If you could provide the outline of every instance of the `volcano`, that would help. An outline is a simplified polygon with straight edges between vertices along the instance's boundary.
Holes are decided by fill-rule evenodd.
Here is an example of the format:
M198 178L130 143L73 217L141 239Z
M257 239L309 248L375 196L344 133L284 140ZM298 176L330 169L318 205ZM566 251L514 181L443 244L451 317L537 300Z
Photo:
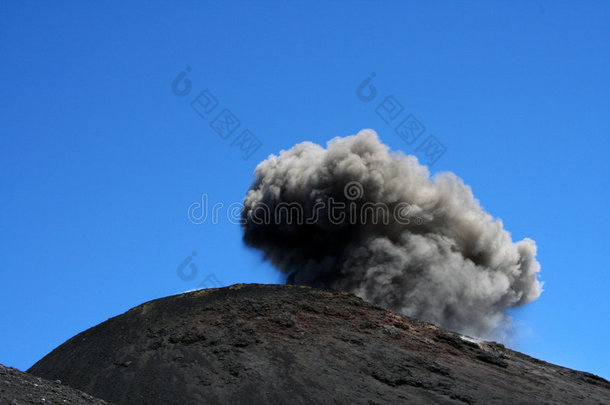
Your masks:
M31 404L102 405L107 404L107 402L93 397L83 392L62 384L61 380L49 381L32 375L10 367L6 367L0 364L0 404L20 405Z
M474 339L396 314L350 294L289 285L240 284L224 288L201 290L149 301L81 333L61 345L30 368L27 373L52 381L59 380L64 384L115 404L189 404L210 403L253 404L274 403L308 404L315 403L366 404L408 403L467 404L522 403L551 404L610 404L610 383L601 377L547 363L506 348L501 344Z

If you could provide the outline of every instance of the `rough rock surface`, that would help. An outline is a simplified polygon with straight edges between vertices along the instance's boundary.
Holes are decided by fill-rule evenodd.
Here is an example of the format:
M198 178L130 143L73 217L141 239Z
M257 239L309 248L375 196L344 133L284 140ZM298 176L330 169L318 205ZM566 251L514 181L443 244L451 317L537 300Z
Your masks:
M107 402L93 397L85 393L64 385L59 381L49 381L20 371L16 369L0 365L0 404L20 405L41 404L92 405L97 405L108 404Z
M543 362L491 342L480 342L396 314L366 302L348 293L337 293L303 287L278 285L236 285L227 288L202 290L150 301L84 332L67 341L33 366L28 372L52 380L61 379L64 383L117 404L278 403L305 404L317 403L366 404L406 403L477 404L511 403L516 404L610 404L610 383L603 378Z

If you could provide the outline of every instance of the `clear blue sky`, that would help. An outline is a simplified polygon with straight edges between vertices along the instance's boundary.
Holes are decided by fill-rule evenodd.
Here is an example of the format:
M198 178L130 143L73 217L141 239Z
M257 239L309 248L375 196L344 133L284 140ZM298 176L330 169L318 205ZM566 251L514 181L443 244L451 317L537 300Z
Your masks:
M604 1L384 2L327 1L288 6L263 2L169 2L61 3L3 1L0 5L0 297L0 364L25 369L71 336L148 300L195 288L213 274L222 285L244 282L277 283L282 279L260 256L242 245L240 228L226 219L227 205L242 201L257 163L272 153L306 140L323 144L332 137L353 134L363 128L373 128L391 148L414 154L419 142L409 145L375 113L378 103L391 94L404 108L403 116L414 114L447 150L431 168L433 172L451 170L463 178L488 212L502 219L516 241L529 236L537 241L545 290L538 301L513 313L518 326L512 347L544 360L610 377L609 233L610 109L610 3ZM224 203L217 223L193 224L187 220L187 208L206 194L210 205ZM242 124L227 140L209 126L215 115L227 107ZM189 104L205 88L219 103L210 116L200 117ZM263 143L247 160L235 140L246 128ZM377 98L368 104L356 97L356 87L373 71ZM186 97L173 94L171 81L188 66L191 91ZM194 251L195 278L187 282L177 275L177 266Z

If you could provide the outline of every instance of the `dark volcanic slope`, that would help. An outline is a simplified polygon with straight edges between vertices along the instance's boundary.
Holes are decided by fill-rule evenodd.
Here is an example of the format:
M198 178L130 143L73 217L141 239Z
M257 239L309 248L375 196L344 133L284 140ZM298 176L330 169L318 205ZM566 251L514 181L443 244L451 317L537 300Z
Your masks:
M86 392L119 404L278 403L356 403L360 404L391 403L493 403L588 403L595 404L610 403L610 383L592 374L575 371L540 361L489 342L476 343L431 325L408 319L368 303L348 293L333 293L304 287L271 285L236 285L227 288L198 291L151 301L107 321L72 338L34 365L28 372L52 380L59 379Z
M51 382L22 372L13 368L7 367L0 365L0 404L22 405L37 404L55 404L78 405L97 405L108 404L107 402L93 397L85 393L63 385L58 381Z

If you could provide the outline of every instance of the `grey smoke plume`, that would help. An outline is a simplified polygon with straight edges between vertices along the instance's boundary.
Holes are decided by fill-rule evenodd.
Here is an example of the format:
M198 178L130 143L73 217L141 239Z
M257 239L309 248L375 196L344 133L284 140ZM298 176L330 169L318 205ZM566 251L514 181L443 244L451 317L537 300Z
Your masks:
M363 130L356 135L330 140L326 149L308 141L259 163L255 171L255 179L244 200L243 219L244 240L248 245L261 249L274 266L289 275L293 283L353 292L364 299L403 314L460 332L481 337L495 336L511 324L505 310L531 302L540 296L542 284L537 279L540 266L536 259L536 244L530 238L514 243L501 222L484 211L468 187L454 173L441 173L431 179L428 169L418 163L416 157L390 152L373 130Z

